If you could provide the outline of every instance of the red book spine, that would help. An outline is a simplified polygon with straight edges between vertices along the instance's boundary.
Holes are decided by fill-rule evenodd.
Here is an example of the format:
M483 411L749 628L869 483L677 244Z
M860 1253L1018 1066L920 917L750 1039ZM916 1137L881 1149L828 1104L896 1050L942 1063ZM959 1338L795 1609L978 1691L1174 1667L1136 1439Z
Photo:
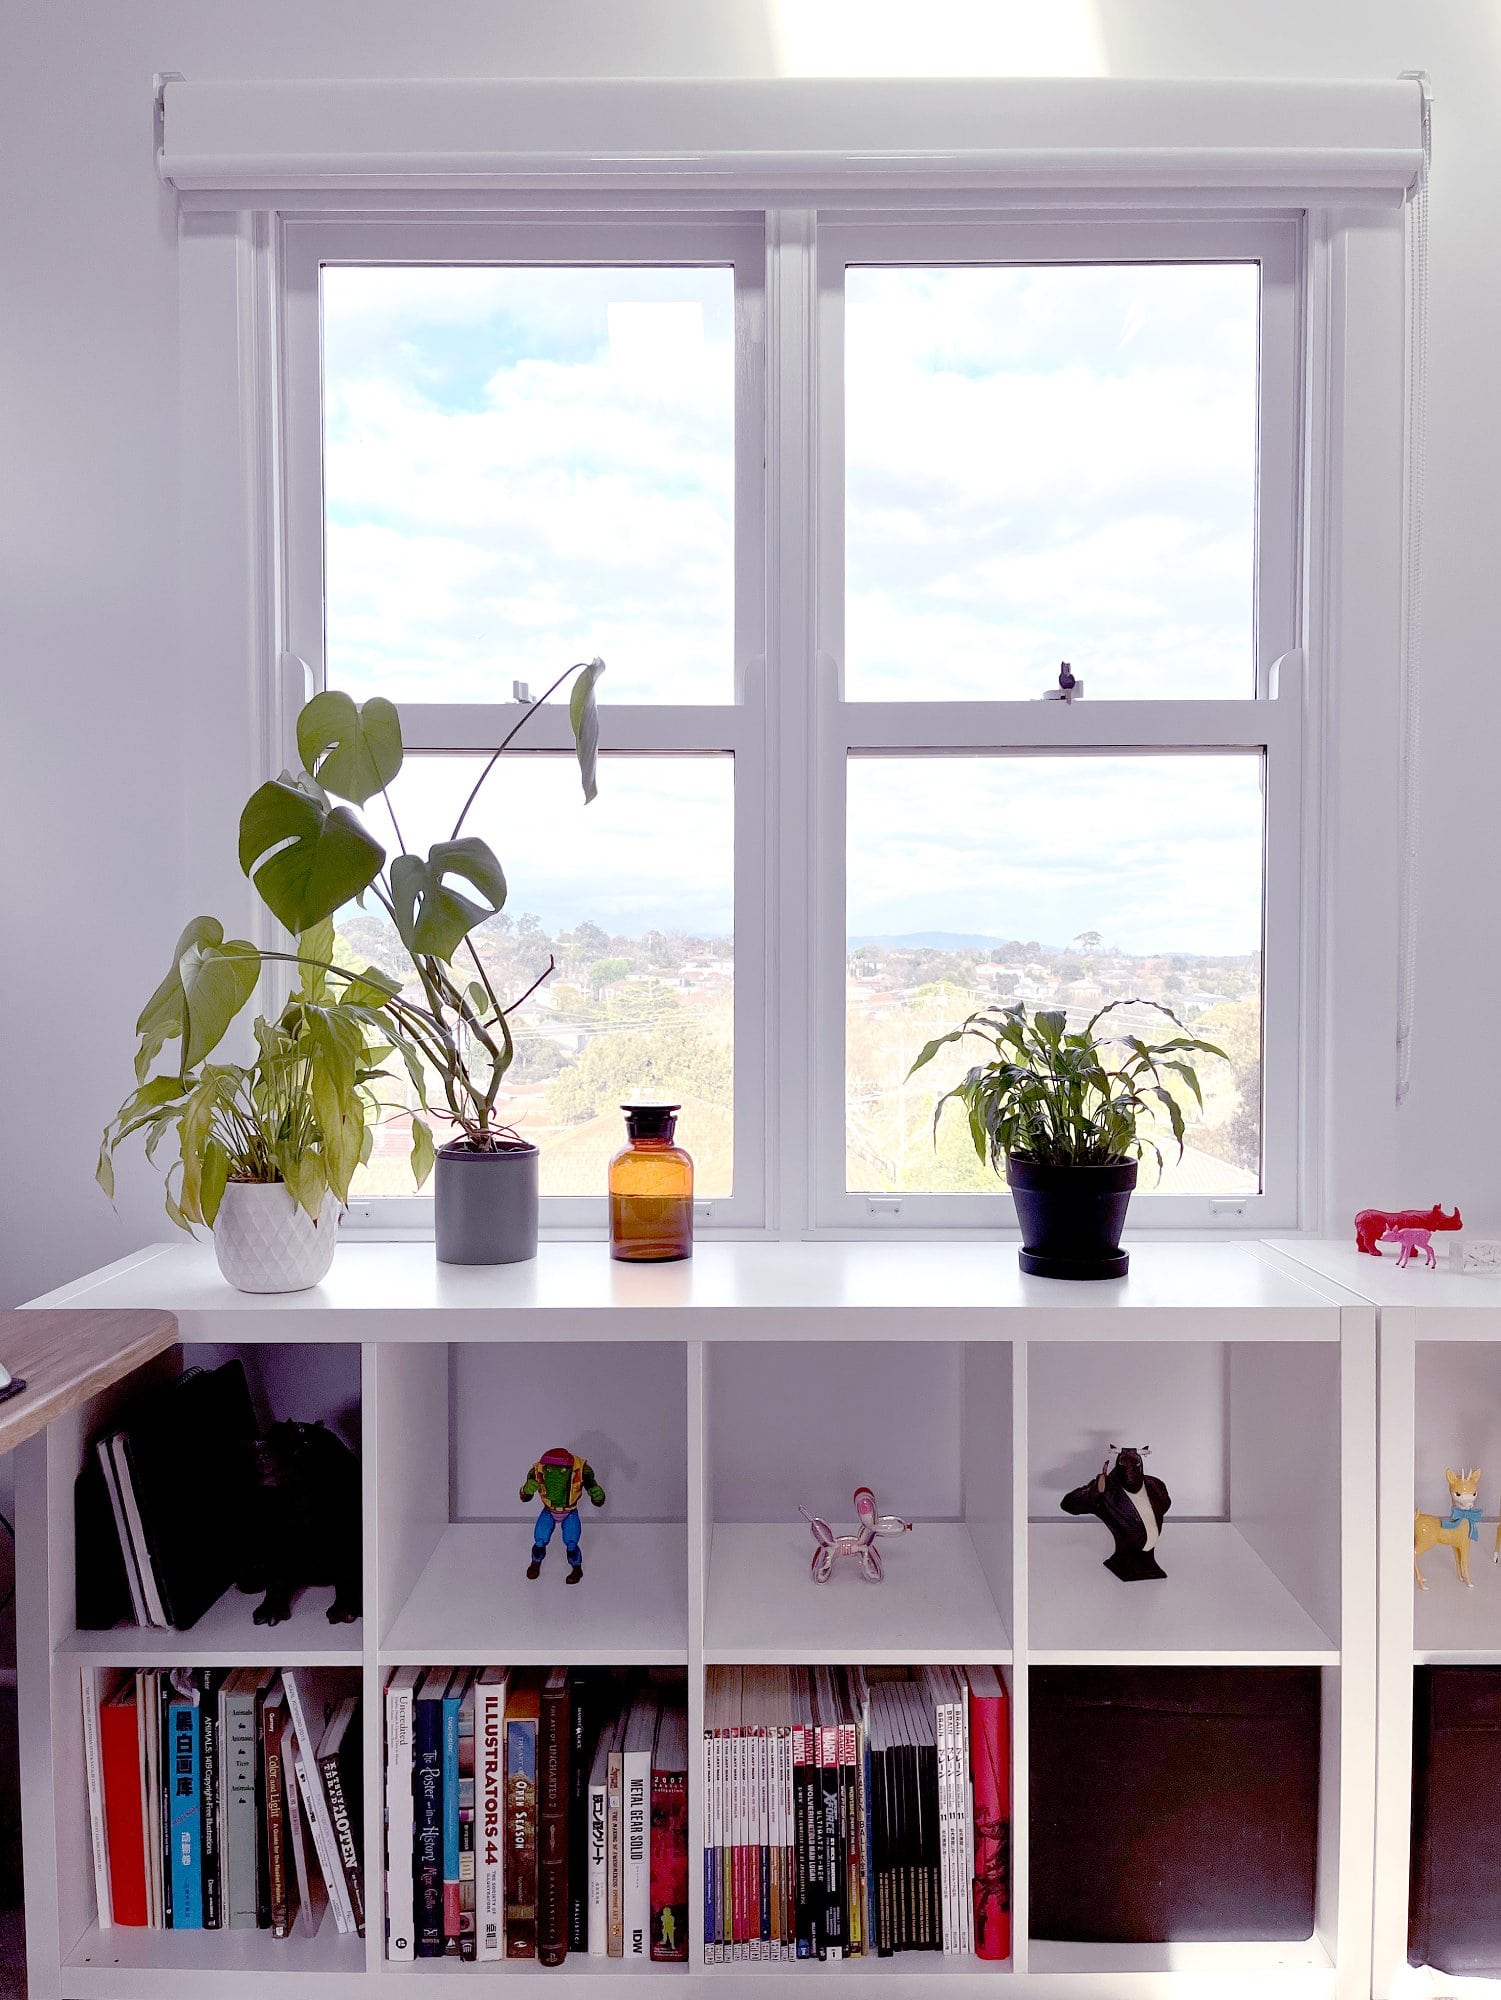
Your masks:
M148 1924L146 1860L136 1707L134 1701L105 1703L100 1710L101 1757L108 1842L111 1908L116 1925L142 1927Z
M970 1732L974 1822L974 1947L977 1957L988 1960L1007 1960L1011 1951L1009 1813L1010 1716L1008 1695L980 1696L970 1691Z
M688 1846L686 1773L652 1769L650 1855L651 1959L668 1962L686 1961L688 1954Z

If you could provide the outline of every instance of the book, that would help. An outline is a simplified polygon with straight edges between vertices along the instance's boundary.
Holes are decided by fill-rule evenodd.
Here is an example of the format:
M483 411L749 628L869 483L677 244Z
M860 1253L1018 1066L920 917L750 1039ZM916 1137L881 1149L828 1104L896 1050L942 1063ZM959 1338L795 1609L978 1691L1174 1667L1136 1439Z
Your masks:
M1004 1680L995 1666L983 1665L965 1668L968 1693L969 1763L973 1786L973 1950L984 1960L1007 1960L1011 1953L1009 1806L1010 1780L1010 1703Z
M461 1960L472 1961L477 1958L476 1918L475 1796L476 1776L475 1719L476 1698L475 1677L471 1674L460 1706L458 1771L459 1775L459 1939Z
M315 1847L338 1930L351 1934L356 1928L352 1903L339 1860L338 1842L317 1753L326 1725L348 1689L349 1676L340 1670L284 1668L281 1678L306 1780L302 1795Z
M606 1840L607 1868L607 1956L624 1956L623 1888L624 1884L624 1737L628 1711L628 1703L614 1734L607 1765Z
M128 1574L116 1512L97 1441L91 1441L74 1486L75 1622L79 1630L106 1630L122 1624L143 1623L136 1597L139 1586Z
M650 1909L650 1802L651 1760L657 1720L657 1702L644 1690L636 1695L631 1705L622 1744L624 1855L622 1882L623 1957L645 1959L649 1957Z
M623 1717L617 1712L604 1720L598 1733L588 1779L588 1914L587 1947L589 1956L609 1956L609 1910L610 1906L608 1828L609 1771L612 1753L617 1750Z
M839 1762L839 1717L831 1670L824 1666L813 1669L814 1696L817 1719L817 1762L820 1776L819 1828L823 1867L820 1957L839 1959L845 1955L844 1900L845 1861Z
M568 1833L568 1947L571 1952L588 1954L588 1801L593 1744L599 1725L600 1686L597 1679L584 1672L576 1672L570 1679L567 1829Z
M107 1833L100 1711L104 1680L102 1670L85 1665L80 1674L85 1774L97 1924L101 1930L111 1928L112 1906L109 1850Z
M224 1915L229 1928L255 1928L257 1919L257 1856L259 1815L257 1805L257 1699L274 1678L274 1669L249 1667L232 1674L221 1686L219 1700L223 1748L221 1790L222 1795Z
M476 1683L475 1749L476 1879L475 1889L476 1955L480 1961L498 1961L505 1957L505 1748L504 1725L507 1679L505 1669L487 1667L479 1673Z
M143 1669L137 1674L138 1712L145 1811L146 1856L151 1927L168 1928L168 1916L164 1873L166 1852L163 1831L160 1738L160 1674L158 1669Z
M359 1695L344 1696L329 1719L317 1748L317 1765L322 1791L327 1801L332 1835L332 1851L340 1874L355 1934L364 1935L365 1919L360 1827L363 1798L363 1757L359 1720L362 1706Z
M200 1714L197 1690L174 1674L169 1677L170 1692L167 1701L169 1759L168 1814L171 1867L172 1928L180 1930L203 1929L201 1856L202 1840L201 1754Z
M473 1678L472 1673L460 1669L454 1673L445 1692L442 1709L442 1752L441 1775L442 1819L442 1919L444 1956L460 1956L461 1921L459 1749L461 1714L464 1695Z
M416 1930L415 1957L420 1958L443 1956L442 1901L442 1748L443 1702L453 1671L448 1668L431 1668L424 1673L416 1691L414 1715Z
M109 1501L136 1622L139 1627L164 1626L166 1621L157 1596L148 1594L144 1568L147 1559L138 1516L127 1511L122 1453L116 1449L121 1442L115 1435L98 1440L96 1451Z
M282 1739L289 1718L284 1684L276 1684L268 1693L260 1709L260 1760L263 1777L263 1804L269 1892L270 1932L279 1939L290 1935L294 1906L294 1872L286 1841L285 1774L282 1756Z
M329 1832L320 1828L320 1819L314 1816L314 1802L319 1783L315 1758L300 1741L294 1726L285 1733L284 1741L290 1740L293 1745L293 1769L307 1835L310 1841L336 1930L341 1934L353 1934L353 1923L342 1896L336 1893L336 1885L340 1885L340 1869L337 1854L331 1846Z
M202 1800L201 1887L204 1929L217 1929L223 1925L222 1786L222 1759L218 1695L226 1674L212 1668L198 1668L194 1676L199 1695L201 1796Z
M108 1870L107 1905L101 1906L101 1920L107 1908L115 1925L143 1928L150 1920L145 1844L144 1790L141 1779L139 1707L135 1675L129 1675L97 1710Z
M651 1767L650 1846L650 1957L663 1962L686 1961L688 1954L688 1805L687 1800L688 1728L685 1708L665 1704L660 1711Z
M508 1686L505 1716L506 1912L506 1953L507 1959L536 1958L538 1946L537 1736L540 1707L540 1685L534 1673L514 1676Z
M415 1833L414 1804L414 1697L422 1669L410 1665L393 1670L385 1689L386 1738L385 1789L386 1884L386 1957L397 1964L415 1961L415 1907L413 1863Z
M568 1817L570 1733L568 1668L556 1666L547 1676L540 1690L537 1757L538 1831L538 1921L537 1954L541 1964L552 1966L565 1962L568 1948Z
M302 1928L307 1935L316 1935L322 1910L326 1905L326 1892L315 1855L309 1858L311 1835L302 1806L302 1788L297 1775L297 1764L300 1753L294 1729L289 1721L282 1731L280 1752L287 1849L290 1856L297 1908Z

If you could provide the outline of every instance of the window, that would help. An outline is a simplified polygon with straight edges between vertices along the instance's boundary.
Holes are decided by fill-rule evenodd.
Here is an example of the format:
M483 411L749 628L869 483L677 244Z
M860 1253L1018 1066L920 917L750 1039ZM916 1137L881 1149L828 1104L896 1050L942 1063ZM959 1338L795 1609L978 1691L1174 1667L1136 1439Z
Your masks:
M548 1220L595 1220L625 1096L680 1097L707 1227L804 1229L992 1226L1008 1205L956 1124L931 1133L940 1066L905 1081L921 1044L979 1006L1061 1005L1076 1024L1112 1002L1161 1001L1228 1052L1203 1068L1207 1112L1157 1186L1143 1173L1139 1221L1295 1223L1302 907L1298 513L1299 355L1295 225L1278 221L782 220L286 224L283 303L288 647L321 683L400 702L410 751L395 808L434 838L467 773L569 661L603 655L601 797L585 812L569 779L565 717L542 710L476 820L514 884L506 912L476 935L490 971L514 995L555 966L526 1007L510 1095L513 1122L541 1145ZM375 1220L396 1216L401 1162L376 1157L365 1189ZM339 921L353 949L398 963L375 918L350 910ZM1083 698L1044 701L1068 660Z

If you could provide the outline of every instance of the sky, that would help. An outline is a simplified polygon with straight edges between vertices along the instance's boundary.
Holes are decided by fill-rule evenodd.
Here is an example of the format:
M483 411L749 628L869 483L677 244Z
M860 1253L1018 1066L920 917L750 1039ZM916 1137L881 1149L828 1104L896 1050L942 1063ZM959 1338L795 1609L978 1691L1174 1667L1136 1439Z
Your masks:
M1251 694L1258 278L1253 265L850 271L846 318L846 693L858 698L1037 697L1067 656L1093 697ZM507 700L515 678L545 686L569 661L602 655L607 701L721 701L733 698L733 291L729 270L332 267L323 274L328 685L411 700ZM1249 952L1260 944L1261 807L1257 759L1143 759L860 760L850 773L850 934L952 929L1057 942L1092 928L1129 951ZM731 926L733 765L729 759L607 759L598 802L584 811L569 760L508 759L470 828L491 839L513 884L510 908L562 929L588 917L613 933L659 928L722 936ZM412 823L446 836L464 790L450 760L425 759L402 778Z

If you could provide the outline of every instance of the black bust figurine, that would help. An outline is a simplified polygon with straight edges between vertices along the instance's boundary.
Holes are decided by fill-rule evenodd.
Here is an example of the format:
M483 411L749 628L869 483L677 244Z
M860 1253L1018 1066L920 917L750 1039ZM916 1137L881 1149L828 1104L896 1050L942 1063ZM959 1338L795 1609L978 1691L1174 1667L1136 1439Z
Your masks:
M1072 1515L1092 1514L1104 1521L1115 1539L1114 1554L1103 1564L1124 1582L1166 1577L1155 1556L1162 1524L1172 1502L1163 1481L1144 1474L1142 1449L1120 1447L1113 1468L1107 1463L1093 1480L1062 1497L1061 1508Z

